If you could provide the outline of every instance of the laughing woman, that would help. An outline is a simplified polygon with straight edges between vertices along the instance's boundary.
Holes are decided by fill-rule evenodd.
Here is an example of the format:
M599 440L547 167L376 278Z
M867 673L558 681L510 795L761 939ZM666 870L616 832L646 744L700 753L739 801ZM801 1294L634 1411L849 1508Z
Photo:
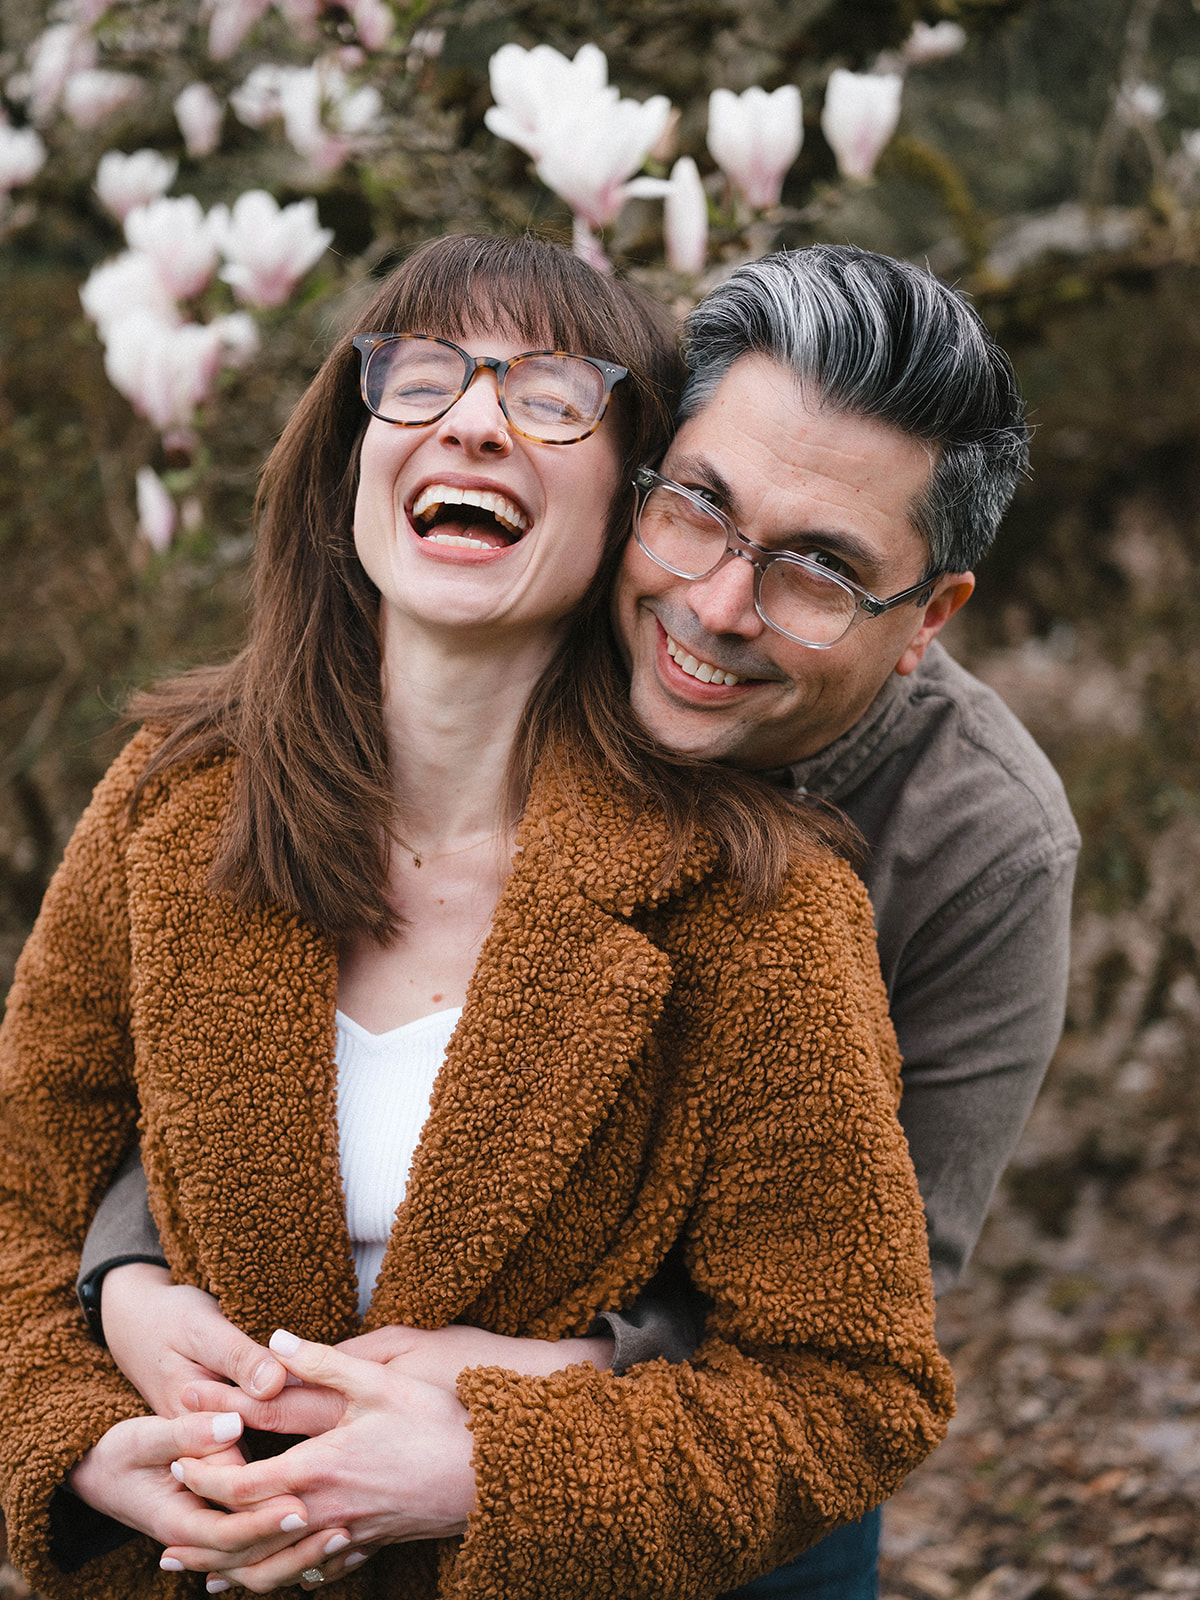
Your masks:
M145 725L95 792L22 958L2 1038L0 1463L13 1557L43 1593L112 1600L347 1579L346 1594L390 1600L710 1596L770 1567L886 1496L944 1432L952 1386L935 1345L922 1213L894 1109L898 1069L864 892L809 817L756 780L658 752L632 719L605 608L610 573L628 525L632 471L663 449L678 370L671 331L635 292L534 241L453 239L424 247L390 278L314 380L263 473L252 638L236 661L160 688L137 707ZM233 1411L155 1418L86 1332L71 1294L83 1231L139 1126L155 1216L175 1281L212 1294L229 1320L275 1349L327 1413L308 1438L265 1460L243 1460ZM631 1303L671 1256L710 1302L703 1340L691 1361L610 1372L586 1334L598 1313ZM360 1331L467 1325L450 1381L329 1347ZM517 1362L471 1363L473 1328L483 1341L563 1340L563 1369L530 1376Z

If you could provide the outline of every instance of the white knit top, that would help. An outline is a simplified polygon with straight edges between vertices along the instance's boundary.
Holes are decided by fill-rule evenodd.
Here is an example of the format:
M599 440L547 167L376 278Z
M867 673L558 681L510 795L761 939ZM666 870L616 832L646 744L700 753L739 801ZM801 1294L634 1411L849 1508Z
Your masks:
M461 1007L438 1012L377 1036L337 1011L335 1060L338 1068L338 1121L341 1170L359 1290L359 1314L366 1314L399 1204L404 1198L410 1166L428 1114L431 1093L449 1041L461 1013Z

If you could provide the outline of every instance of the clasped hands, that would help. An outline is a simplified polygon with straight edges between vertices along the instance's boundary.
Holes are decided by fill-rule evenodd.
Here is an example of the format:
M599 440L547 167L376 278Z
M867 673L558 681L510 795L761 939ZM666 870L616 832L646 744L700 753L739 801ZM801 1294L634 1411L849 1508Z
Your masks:
M165 1569L206 1571L211 1594L237 1584L260 1593L301 1581L304 1570L320 1567L323 1581L340 1577L385 1544L462 1534L474 1502L471 1434L455 1386L463 1368L494 1364L527 1374L547 1374L582 1361L610 1365L612 1341L515 1339L460 1325L432 1331L392 1326L351 1339L336 1347L308 1343L281 1329L266 1350L227 1321L210 1295L171 1283L165 1269L138 1262L114 1269L105 1279L102 1308L106 1337L117 1364L158 1415L116 1424L71 1472L70 1486L83 1500L162 1543ZM307 1437L276 1457L247 1463L235 1442L244 1426Z

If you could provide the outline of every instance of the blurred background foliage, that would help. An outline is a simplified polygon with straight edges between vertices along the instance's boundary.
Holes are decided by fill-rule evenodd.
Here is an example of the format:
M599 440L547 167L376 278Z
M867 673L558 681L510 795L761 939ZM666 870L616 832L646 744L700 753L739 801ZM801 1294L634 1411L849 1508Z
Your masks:
M718 214L716 240L726 258L773 244L846 241L920 260L968 291L1017 364L1035 423L1034 470L981 574L976 598L947 633L950 647L1012 703L1063 773L1084 837L1068 1030L1040 1108L974 1268L974 1284L949 1304L948 1336L981 1386L968 1416L992 1454L967 1458L962 1433L950 1472L997 1484L998 1461L1050 1426L1036 1384L1091 1385L1114 1405L1160 1407L1165 1417L1200 1417L1197 1133L1200 1132L1200 173L1180 153L1180 135L1200 126L1200 0L430 0L397 8L398 27L378 75L393 130L360 160L316 182L284 144L228 120L215 157L192 161L171 113L173 94L201 71L226 90L244 75L248 64L289 59L296 45L273 11L238 54L236 81L207 62L193 7L145 0L124 65L154 63L155 89L104 128L104 145L155 146L181 159L175 193L195 193L205 206L265 186L282 202L313 193L334 247L299 298L263 318L259 357L207 409L199 456L170 456L103 377L102 352L77 291L88 270L122 247L92 192L98 136L62 130L35 188L36 210L0 244L0 981L6 980L74 819L122 738L116 713L132 685L235 648L243 621L255 470L323 355L347 303L416 241L456 228L570 234L570 213L485 126L488 57L504 42L549 43L568 54L593 40L608 54L611 77L628 96L664 93L681 109L676 144L712 169L703 147L707 91L797 83L804 93L807 136L776 218L747 232ZM896 1524L909 1541L891 1564L891 1591L938 1600L1200 1593L1194 1475L1200 1424L1182 1466L1130 1444L1113 1480L1106 1527L1070 1520L1096 1504L1083 1490L1063 1511L1041 1479L982 1500L991 1505L989 1545L978 1532L981 1495L947 1486L942 1456L917 1478ZM970 37L961 53L909 73L899 131L877 168L876 182L841 186L818 127L821 88L832 65L865 68L921 20L962 22ZM610 248L621 266L682 309L697 287L662 266L661 206L633 201L611 232ZM165 556L137 537L133 481L146 462L199 498L203 515ZM47 10L30 0L0 0L0 79L17 65ZM1038 1437L1047 1483L1110 1470L1073 1438ZM1161 115L1131 118L1121 88L1148 83L1162 92ZM1099 1373L1054 1376L1062 1346L1077 1341ZM1133 1536L1114 1555L1119 1519L1159 1530ZM1145 1373L1185 1371L1174 1390ZM1118 1263L1103 1240L1133 1239Z

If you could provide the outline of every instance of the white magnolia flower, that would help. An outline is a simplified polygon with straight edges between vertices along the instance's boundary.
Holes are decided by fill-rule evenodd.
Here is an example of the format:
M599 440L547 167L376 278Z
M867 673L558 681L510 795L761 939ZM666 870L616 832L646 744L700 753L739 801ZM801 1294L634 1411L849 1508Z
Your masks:
M539 178L593 228L602 228L612 222L630 197L664 197L670 186L665 180L633 177L664 130L671 109L668 99L659 95L644 103L619 99L614 89L611 96L558 105L541 123L546 145L535 166Z
M219 332L210 325L190 323L174 326L159 321L148 313L140 313L115 322L106 334L105 370L112 384L167 438L186 433L191 427L196 409L208 397L221 365L222 344Z
M16 129L0 120L0 196L30 182L45 162L47 153L43 141L33 128Z
M384 0L350 0L349 11L357 35L362 44L369 50L380 50L389 40L395 28L395 15Z
M835 68L829 77L821 119L822 132L834 153L842 176L858 181L868 181L882 152L894 133L898 123L903 79L899 74L860 74Z
M537 160L546 146L542 126L558 107L606 96L617 98L617 91L608 89L607 59L597 45L585 43L572 60L544 43L529 50L513 43L502 46L489 60L489 79L495 105L485 113L485 124L494 135L516 145Z
M209 215L210 226L228 265L221 270L220 277L231 284L239 300L265 307L278 305L288 298L298 280L316 263L334 236L331 230L320 228L314 199L295 202L281 210L272 195L257 189L242 194L231 209L215 206Z
M288 23L306 37L311 37L314 31L316 22L324 8L325 0L275 0L276 7Z
M152 149L143 149L128 155L118 151L109 151L102 156L98 165L94 190L104 207L122 222L130 211L159 197L169 188L176 176L177 162Z
M176 524L176 509L171 496L160 478L150 467L144 466L136 473L136 497L138 516L138 531L157 553L163 553L170 547Z
M964 48L967 38L966 30L960 25L947 19L931 25L920 21L914 23L912 31L901 52L902 60L911 65L919 65L939 61L959 52Z
M1166 98L1160 87L1146 82L1135 82L1123 85L1118 94L1117 105L1118 115L1126 122L1132 124L1159 121L1166 111Z
M739 96L726 89L713 90L710 99L707 143L711 154L731 184L741 192L751 207L760 210L779 204L784 176L800 152L803 136L801 93L795 85L784 85L770 94L755 85Z
M239 368L246 366L258 352L261 342L257 324L247 312L234 312L215 318L209 325L219 335L224 365Z
M268 9L271 0L208 0L205 10L210 19L208 46L209 55L214 60L227 60L235 53L247 33Z
M282 86L289 70L272 64L263 64L253 69L241 85L230 93L229 99L237 117L245 126L261 128L274 118L282 114Z
M200 158L212 153L219 145L223 113L223 104L208 84L197 81L186 86L175 99L173 106L178 124L185 140L188 154L194 158Z
M133 74L95 68L74 73L67 81L62 94L63 109L72 122L81 129L90 130L127 105L143 91L143 81Z
M29 113L34 122L42 124L49 120L57 108L67 82L72 75L93 67L97 57L96 42L86 27L77 22L57 24L45 30L35 41L28 51L29 66L27 90Z
M136 314L149 316L157 322L172 325L179 322L179 313L173 296L163 280L153 259L136 251L127 251L93 269L80 291L80 299L87 316L97 324L102 338L107 339L109 330L126 317Z
M668 264L673 271L696 276L703 270L707 251L708 223L707 199L694 159L684 156L675 163L670 173L670 191L664 200L664 237Z
M160 198L133 210L126 217L124 227L126 239L132 249L150 258L171 294L178 299L187 299L199 294L207 287L216 269L219 251L212 232L199 201L192 195L175 198Z

